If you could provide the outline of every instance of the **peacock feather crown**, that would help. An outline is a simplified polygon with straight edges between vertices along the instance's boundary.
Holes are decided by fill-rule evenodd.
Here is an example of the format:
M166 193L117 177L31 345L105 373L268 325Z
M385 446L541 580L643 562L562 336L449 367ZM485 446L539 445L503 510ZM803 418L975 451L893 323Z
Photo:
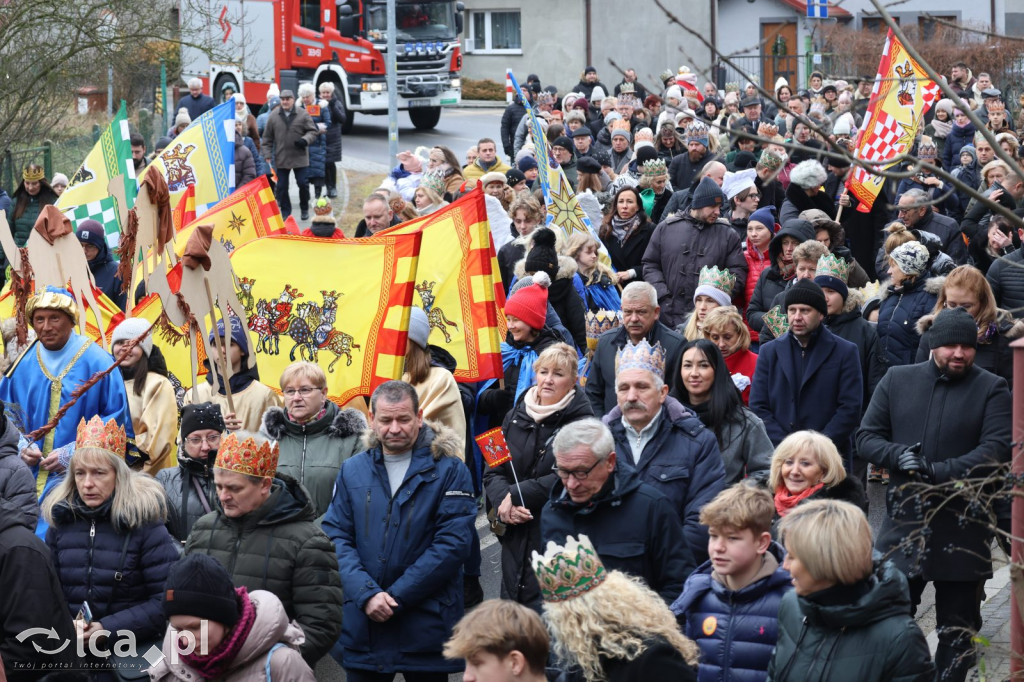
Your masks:
M127 445L127 436L124 427L112 419L105 423L98 415L93 417L87 422L83 417L77 427L76 440L76 449L87 448L96 448L110 452L123 459L126 457Z
M600 585L607 578L607 572L587 535L580 535L578 540L568 536L564 546L560 546L553 542L549 542L543 555L533 551L531 562L539 584L544 601L553 602L566 601L582 595Z
M830 253L820 256L817 265L816 276L822 276L833 277L847 284L851 265L842 258Z
M736 276L727 269L720 269L716 266L705 266L700 269L698 283L698 287L703 286L710 286L720 290L731 296L736 280Z
M616 374L622 371L630 369L643 369L651 372L658 376L663 376L666 359L666 352L658 341L652 347L646 339L642 339L639 343L634 345L627 342L617 354L616 359Z
M788 331L789 325L787 314L783 311L781 306L776 306L765 313L762 319L764 324L771 332L775 338L779 338Z

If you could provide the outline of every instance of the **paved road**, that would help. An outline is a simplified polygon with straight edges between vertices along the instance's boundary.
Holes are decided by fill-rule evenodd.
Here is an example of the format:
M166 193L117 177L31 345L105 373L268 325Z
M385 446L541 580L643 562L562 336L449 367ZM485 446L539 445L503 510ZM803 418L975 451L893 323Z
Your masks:
M502 108L444 109L438 126L430 131L418 131L412 125L406 112L399 112L398 151L424 146L444 145L450 147L460 160L464 158L465 151L483 137L490 137L497 140L499 136ZM388 150L388 132L387 117L366 115L357 113L353 130L343 140L344 157L389 167Z

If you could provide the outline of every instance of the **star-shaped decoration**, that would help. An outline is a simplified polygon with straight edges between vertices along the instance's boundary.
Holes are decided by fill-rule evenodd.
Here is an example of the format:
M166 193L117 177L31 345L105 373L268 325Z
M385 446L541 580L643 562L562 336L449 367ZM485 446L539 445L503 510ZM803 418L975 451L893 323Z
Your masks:
M232 210L231 219L228 224L228 228L234 230L240 234L242 229L246 224L246 219L242 216L238 215Z

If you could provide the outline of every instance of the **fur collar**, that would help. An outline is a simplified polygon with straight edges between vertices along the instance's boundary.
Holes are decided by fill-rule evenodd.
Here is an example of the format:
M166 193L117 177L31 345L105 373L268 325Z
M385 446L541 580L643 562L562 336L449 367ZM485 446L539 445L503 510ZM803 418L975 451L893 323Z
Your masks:
M998 310L996 322L1000 335L1005 337L1009 340L1014 340L1024 337L1024 320L1014 320L1006 311ZM922 316L918 321L916 326L918 334L923 335L933 324L936 314L928 314Z
M366 419L361 412L352 408L338 410L326 431L330 438L344 438L361 434L367 427ZM263 415L261 431L274 440L280 440L287 435L288 427L291 423L288 419L284 408L278 407L271 407Z
M923 289L926 292L937 296L941 292L945 279L944 275L936 277L930 277L926 279ZM880 300L884 300L890 295L891 279L887 279L881 282L879 289L878 296Z
M455 431L438 422L424 420L419 436L414 447L414 451L425 446L428 439L431 453L434 461L439 461L443 456L461 458L463 454L463 441ZM363 447L367 450L376 449L381 445L374 431L368 427L363 432L362 441Z

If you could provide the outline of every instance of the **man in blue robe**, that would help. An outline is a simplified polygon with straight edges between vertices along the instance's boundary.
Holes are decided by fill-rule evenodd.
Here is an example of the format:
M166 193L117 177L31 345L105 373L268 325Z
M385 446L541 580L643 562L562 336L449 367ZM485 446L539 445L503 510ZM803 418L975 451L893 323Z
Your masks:
M76 333L77 309L75 301L65 289L49 287L30 298L26 306L26 315L37 337L0 380L0 398L8 415L19 429L26 434L48 423L60 408L69 401L73 391L95 374L110 366L114 359L90 338ZM98 415L105 421L112 419L125 428L131 445L135 441L124 382L117 368L83 394L52 430L39 442L30 442L23 435L19 443L20 457L31 467L37 482L37 491L41 500L61 481L73 451L79 421ZM45 533L45 524L41 518L37 533Z

